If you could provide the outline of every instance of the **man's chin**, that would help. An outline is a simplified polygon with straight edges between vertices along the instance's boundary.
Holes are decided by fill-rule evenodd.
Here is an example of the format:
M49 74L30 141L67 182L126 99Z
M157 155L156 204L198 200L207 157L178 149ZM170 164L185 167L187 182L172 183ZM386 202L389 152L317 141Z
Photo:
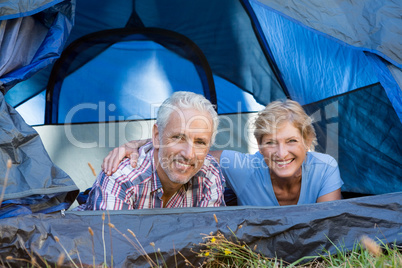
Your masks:
M192 173L185 173L185 174L178 172L177 172L173 174L169 174L168 176L171 181L175 183L181 184L185 184L195 175Z
M183 185L187 183L191 178L192 177L188 178L181 178L173 177L169 177L170 180L174 183L181 184Z

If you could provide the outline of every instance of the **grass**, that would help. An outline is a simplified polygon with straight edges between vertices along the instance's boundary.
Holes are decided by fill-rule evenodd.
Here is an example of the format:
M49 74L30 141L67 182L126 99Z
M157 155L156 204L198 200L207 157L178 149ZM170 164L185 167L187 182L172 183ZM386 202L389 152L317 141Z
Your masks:
M204 249L199 252L198 256L204 259L201 265L192 267L214 268L223 267L227 268L250 267L293 267L298 268L307 267L316 268L339 267L386 267L395 268L402 267L402 257L401 248L394 244L392 245L385 244L380 241L380 245L367 237L363 237L362 241L357 241L351 251L342 246L337 246L333 244L337 251L333 253L323 249L324 254L318 254L317 256L301 258L293 263L289 263L277 258L269 258L258 253L256 248L252 248L240 242L234 235L234 241L228 239L218 231L215 235L210 234L204 237L205 241L203 244Z
M359 242L357 240L351 251L342 246L338 246L331 241L336 250L334 253L322 248L323 253L310 257L304 257L292 263L288 263L279 258L270 258L259 253L256 247L251 248L236 237L235 233L231 229L232 236L227 238L218 230L215 234L211 233L203 236L203 242L200 243L201 249L199 252L194 252L200 259L199 264L195 265L190 262L179 251L175 256L176 267L178 267L176 256L183 258L186 266L204 268L221 268L259 267L264 268L277 267L312 268L347 267L384 267L395 268L402 267L402 248L395 244L384 243L378 238L378 243L367 237L363 236ZM88 228L92 243L92 252L93 256L92 267L109 267L113 268L113 255L112 230L114 230L126 239L133 247L137 251L145 258L150 267L167 267L162 254L153 242L150 243L154 250L154 258L151 258L146 252L135 234L129 229L126 231L131 235L127 235L116 228L110 221L110 216L107 224L109 228L110 238L110 254L107 253L105 239L105 212L102 215L102 227L103 261L100 265L96 264L95 254L94 233L91 227ZM0 259L0 267L16 267L17 262L21 267L56 267L68 266L71 267L80 268L84 267L82 263L78 251L77 255L79 261L78 265L73 259L58 237L54 235L54 239L59 245L62 250L56 263L52 266L42 257L27 250L24 246L24 241L19 241L29 258L23 258L7 256L5 260ZM0 207L3 200L4 194L4 190L7 184L8 174L12 164L10 160L7 163L7 171L5 176L3 189L0 195ZM110 267L107 263L108 254L110 257ZM213 214L216 223L218 223L217 215ZM90 264L85 264L85 267L90 267ZM242 228L241 224L237 230Z
M323 249L322 253L316 256L306 257L300 259L292 263L288 263L281 259L275 258L270 258L259 253L256 246L252 248L237 238L234 232L230 230L232 235L228 238L219 231L207 235L203 235L203 242L199 244L201 249L197 252L193 252L198 256L200 260L198 264L192 264L179 251L176 255L184 260L185 266L203 268L229 268L252 267L271 268L287 267L302 268L357 267L386 267L395 268L402 267L402 248L394 244L387 244L378 239L378 243L367 237L363 236L360 241L356 241L353 249L349 251L343 246L338 246L331 242L336 250L333 252ZM113 267L113 261L112 240L110 247L110 253L107 252L104 238L105 227L102 228L103 254L103 259L101 264L96 265L94 246L92 247L93 257L93 263L83 265L77 252L79 263L75 262L58 237L54 237L55 241L59 244L62 250L57 262L53 266L49 264L40 256L31 253L25 249L30 259L15 258L12 256L7 256L5 260L0 260L1 267L15 267L15 264L25 263L22 267L48 267L46 268L66 266L78 268L87 267ZM127 229L128 235L117 229L114 224L110 223L110 218L108 225L110 230L114 230L126 239L136 251L140 252L150 266L148 267L167 267L160 250L156 246L152 241L150 244L154 249L154 256L149 256L146 252L135 234L129 229ZM89 226L88 231L93 242L94 231ZM102 225L105 226L105 216L103 213L102 218ZM110 255L110 265L107 264L107 255ZM176 267L180 267L178 265L176 259ZM237 230L242 228L241 224Z

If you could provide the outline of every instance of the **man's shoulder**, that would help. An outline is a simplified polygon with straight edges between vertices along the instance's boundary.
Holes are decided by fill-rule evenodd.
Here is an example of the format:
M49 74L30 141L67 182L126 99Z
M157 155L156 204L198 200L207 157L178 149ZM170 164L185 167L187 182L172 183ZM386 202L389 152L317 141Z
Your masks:
M209 154L207 154L207 156L205 158L204 162L204 166L219 167L219 164L213 156Z
M219 163L216 160L212 155L209 154L205 157L203 165L199 171L198 171L197 175L200 176L206 177L211 176L211 172L215 175L219 175L221 172Z
M141 163L135 168L131 167L130 159L128 158L123 159L115 173L112 174L111 177L117 183L124 183L129 182L133 184L138 184L152 175L152 167L151 169L152 162L149 157L145 157Z
M205 158L204 161L203 165L200 169L191 179L195 184L201 184L205 186L209 189L212 185L214 185L223 191L223 187L222 186L225 182L225 178L223 174L219 164L213 156L208 154Z

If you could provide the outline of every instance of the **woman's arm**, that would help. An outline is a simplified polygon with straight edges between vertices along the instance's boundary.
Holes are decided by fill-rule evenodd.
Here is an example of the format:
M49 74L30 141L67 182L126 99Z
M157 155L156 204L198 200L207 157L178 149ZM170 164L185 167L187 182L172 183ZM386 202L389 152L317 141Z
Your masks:
M342 199L341 198L341 190L340 188L336 190L327 194L321 196L317 199L317 203L322 202L338 200Z
M139 155L138 152L139 148L144 145L150 141L150 139L145 140L134 140L124 144L123 145L112 150L104 159L101 167L104 172L109 176L114 173L117 169L120 162L126 157L130 158L130 163L133 168L137 167L136 166ZM208 151L216 160L219 164L220 157L222 153L222 150L217 151Z
M136 167L137 161L139 156L138 151L140 147L144 145L150 141L150 138L145 140L134 140L124 144L121 146L114 149L105 157L101 166L103 171L109 176L114 173L117 169L119 164L122 160L122 159L126 157L130 158L130 162L131 166Z

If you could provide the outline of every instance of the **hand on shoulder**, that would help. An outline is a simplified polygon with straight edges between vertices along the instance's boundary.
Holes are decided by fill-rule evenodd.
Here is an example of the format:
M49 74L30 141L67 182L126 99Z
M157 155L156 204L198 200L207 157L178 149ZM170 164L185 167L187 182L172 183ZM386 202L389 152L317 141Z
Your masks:
M138 151L140 147L144 145L151 140L148 139L146 140L134 140L124 144L114 149L105 157L101 166L103 171L109 176L114 173L117 169L120 162L126 157L130 158L130 163L133 168L136 168L137 162L139 155Z

